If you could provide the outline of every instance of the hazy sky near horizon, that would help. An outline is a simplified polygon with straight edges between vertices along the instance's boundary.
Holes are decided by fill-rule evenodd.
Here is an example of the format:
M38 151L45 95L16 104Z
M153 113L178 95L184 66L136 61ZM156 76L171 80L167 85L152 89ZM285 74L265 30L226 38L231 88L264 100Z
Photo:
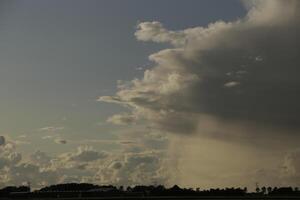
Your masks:
M30 180L34 187L63 182L91 182L101 184L129 185L136 184L156 184L209 187L246 186L253 187L256 182L276 186L287 185L300 186L300 152L299 147L300 113L299 51L300 3L296 0L166 0L162 1L130 0L29 0L25 1L3 0L0 4L0 156L0 186L25 183Z

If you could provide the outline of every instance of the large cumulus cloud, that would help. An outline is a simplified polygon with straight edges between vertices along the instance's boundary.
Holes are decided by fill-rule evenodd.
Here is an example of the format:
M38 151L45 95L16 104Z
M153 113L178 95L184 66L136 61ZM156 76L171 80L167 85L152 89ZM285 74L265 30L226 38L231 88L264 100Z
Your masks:
M162 50L149 56L149 59L155 63L153 67L145 71L143 79L134 79L129 83L122 85L117 93L113 96L103 96L98 99L101 101L117 103L132 109L132 114L117 115L109 120L119 122L130 117L126 122L141 119L147 119L151 124L169 132L186 133L197 132L203 116L210 116L222 121L240 121L261 126L266 126L293 129L300 129L299 115L300 109L299 103L300 99L299 59L300 3L295 0L282 1L278 0L270 1L246 1L250 11L244 18L231 22L220 21L210 24L206 27L198 27L177 31L166 30L160 22L141 22L135 34L138 40L169 43L173 48Z
M300 85L299 72L300 56L299 52L300 46L300 2L296 0L254 0L244 2L248 10L247 16L231 22L218 21L203 27L188 28L183 30L169 30L158 21L138 23L135 35L138 40L145 42L166 43L170 46L149 56L149 60L153 63L152 67L145 70L142 78L137 78L127 82L118 82L118 90L114 96L100 96L98 101L118 104L129 109L128 113L117 114L109 118L109 122L117 124L128 124L132 123L145 125L149 128L162 133L174 133L167 136L180 139L170 147L179 169L183 173L180 178L180 183L194 186L199 184L223 186L244 184L250 186L256 182L272 185L299 185L299 170L297 166L297 154L287 156L283 165L284 152L288 151L293 152L298 146L295 141L299 140L300 120ZM223 167L213 169L212 165L206 166L213 161ZM241 151L242 156L238 158L232 158L233 154ZM250 163L245 164L245 157L251 155ZM198 179L194 174L199 174L202 178ZM208 143L217 144L204 147ZM214 177L206 176L215 173Z

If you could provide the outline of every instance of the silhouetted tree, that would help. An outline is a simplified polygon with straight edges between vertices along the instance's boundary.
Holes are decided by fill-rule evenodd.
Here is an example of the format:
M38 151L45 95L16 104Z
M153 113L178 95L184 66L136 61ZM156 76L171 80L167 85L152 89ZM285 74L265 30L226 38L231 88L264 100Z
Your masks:
M265 186L261 188L261 192L262 194L266 194L266 187Z
M123 186L117 187L110 185L101 186L87 183L69 183L65 184L61 184L48 186L30 193L29 187L23 186L19 187L11 186L0 189L0 198L12 199L16 198L21 199L31 198L38 199L53 198L51 199L60 198L85 198L94 197L92 198L101 197L129 197L133 196L137 197L178 196L188 197L189 196L221 196L234 197L232 196L241 197L246 195L250 196L253 195L256 197L260 195L277 196L300 196L298 188L287 187L275 188L268 187L256 188L256 193L247 193L247 188L231 188L219 189L221 188L204 190L189 188L181 188L177 185L166 189L163 185L151 185L147 186L143 185L139 185L132 187L128 186L125 190Z
M269 186L267 189L269 195L272 191L272 187Z
M260 188L258 187L256 187L256 193L260 193Z

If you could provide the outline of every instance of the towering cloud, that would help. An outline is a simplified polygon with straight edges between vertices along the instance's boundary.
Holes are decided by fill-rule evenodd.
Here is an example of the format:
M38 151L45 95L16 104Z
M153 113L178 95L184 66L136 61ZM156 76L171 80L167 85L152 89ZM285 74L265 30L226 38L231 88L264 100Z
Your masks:
M231 158L235 151L245 151L243 155L239 154L241 160L250 155L253 169L273 177L263 179L264 183L272 184L272 180L278 179L283 164L278 161L283 159L285 151L292 151L297 145L294 141L299 139L300 121L300 85L299 72L300 56L299 52L300 46L300 2L296 0L255 0L244 2L249 11L246 17L230 22L219 21L209 24L205 27L197 27L176 31L167 29L158 21L139 23L135 35L138 40L169 44L170 48L164 49L149 56L149 60L154 63L152 68L145 70L144 75L141 79L134 79L128 83L119 85L116 95L99 97L99 101L119 104L131 109L130 113L117 114L107 120L119 124L137 123L139 120L148 127L161 132L174 133L178 136L198 137L185 147L189 150L184 150L182 145L186 140L180 140L181 149L175 148L174 153L185 152L181 162L188 174L192 168L194 173L190 178L195 177L195 173L200 168L205 171L203 163L214 161L218 164L222 160L222 168L215 167L215 171L222 172L228 175L227 179L224 175L213 177L216 183L221 183L224 178L224 185L232 183L242 183L238 180L258 181L252 179L254 172L243 172L249 166L244 166L240 163L235 163L217 156L208 159L204 152L210 152L211 156L217 152L225 157ZM297 156L288 157L286 169L290 172L298 169L296 162ZM282 178L275 183L289 183L294 184L291 179ZM197 167L193 168L189 167L187 158L189 154L194 156L189 164ZM205 143L203 138L208 138L222 142L220 143L210 141ZM205 174L214 173L211 167ZM198 156L204 159L198 161L193 158ZM205 148L210 143L218 145ZM227 143L234 144L235 148L230 147ZM226 151L219 149L223 147L229 148ZM201 142L195 143L200 138ZM279 144L279 140L285 143ZM228 155L223 154L228 151Z
M145 71L143 79L133 79L130 84L125 85L113 96L103 96L98 99L101 101L117 103L132 108L132 114L116 115L108 120L120 123L124 121L129 122L143 118L150 120L157 126L171 132L178 132L184 134L198 131L198 126L201 122L201 116L210 116L223 121L242 121L253 124L284 128L296 129L300 128L299 114L300 108L299 104L300 98L299 60L300 2L293 0L282 1L278 0L246 2L250 8L247 16L234 22L227 22L220 21L210 24L206 27L198 27L177 31L166 30L160 22L142 22L137 27L136 36L138 40L170 43L174 47L162 50L149 56L149 59L155 63L153 67Z

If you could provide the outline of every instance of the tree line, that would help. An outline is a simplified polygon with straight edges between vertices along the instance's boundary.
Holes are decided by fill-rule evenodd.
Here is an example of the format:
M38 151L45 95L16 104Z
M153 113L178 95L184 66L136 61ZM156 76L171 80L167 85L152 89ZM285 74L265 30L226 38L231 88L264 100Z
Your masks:
M37 190L31 191L29 186L10 186L0 189L0 198L62 198L107 197L123 197L138 196L142 197L161 196L209 196L282 196L300 196L300 192L298 188L286 187L263 187L259 188L257 187L255 192L248 192L247 188L230 188L201 190L200 188L192 189L194 188L181 188L175 184L173 187L168 188L162 185L148 185L150 186L139 185L131 187L124 187L122 186L118 187L111 185L97 185L86 183L67 183L65 184L60 184L48 186Z

